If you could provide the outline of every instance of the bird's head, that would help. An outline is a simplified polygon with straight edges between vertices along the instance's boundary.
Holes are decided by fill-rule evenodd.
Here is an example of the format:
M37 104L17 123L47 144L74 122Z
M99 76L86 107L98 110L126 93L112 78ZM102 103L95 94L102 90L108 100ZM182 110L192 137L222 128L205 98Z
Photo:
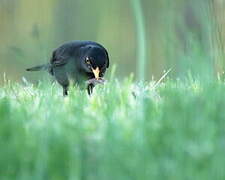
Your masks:
M107 51L103 48L101 47L97 47L93 46L95 47L88 47L83 57L82 66L86 72L91 73L93 73L95 78L98 79L101 77L101 76L109 66L109 60Z

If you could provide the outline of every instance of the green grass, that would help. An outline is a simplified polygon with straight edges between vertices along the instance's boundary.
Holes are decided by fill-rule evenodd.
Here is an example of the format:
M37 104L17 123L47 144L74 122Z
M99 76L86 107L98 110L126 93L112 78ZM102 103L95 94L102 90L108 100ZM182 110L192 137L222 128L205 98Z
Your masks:
M98 180L130 180L169 179L173 180L194 179L225 179L225 115L224 111L225 103L225 84L220 81L205 83L195 80L172 80L168 79L153 89L151 88L153 83L136 86L130 77L122 81L111 81L104 86L97 87L92 97L88 97L86 93L76 88L71 89L69 97L63 98L61 88L55 84L51 85L47 83L34 86L30 84L24 85L6 82L4 86L0 88L0 180L6 180L65 180L83 179ZM134 90L136 98L132 95Z

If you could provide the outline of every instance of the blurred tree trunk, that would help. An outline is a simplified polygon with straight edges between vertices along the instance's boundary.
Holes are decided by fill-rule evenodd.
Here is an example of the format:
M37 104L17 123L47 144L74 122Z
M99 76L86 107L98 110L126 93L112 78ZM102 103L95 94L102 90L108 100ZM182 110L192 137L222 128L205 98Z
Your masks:
M56 44L59 44L65 41L74 40L92 40L93 36L97 38L97 32L99 21L99 14L98 9L94 7L97 6L98 3L91 1L88 3L89 5L87 6L87 2L80 0L67 0L61 1L63 0L59 0L56 2L55 15L55 27L54 29Z
M224 60L225 56L225 1L223 0L215 0L213 1L212 2L212 9L214 17L214 25L213 38L214 36L213 42L213 46L215 53L215 66L218 73L222 73L224 72L225 64Z
M15 15L17 11L18 7L20 3L20 0L10 0L12 1L4 0L0 0L0 36L1 40L0 47L0 51L3 48L2 45L5 46L5 43L7 43L9 39L8 37L7 34L8 33L12 31L16 21L15 20ZM6 39L7 37L8 39Z
M69 39L77 34L79 27L75 27L78 26L79 18L78 14L79 14L80 9L79 7L80 1L67 0L63 1L59 0L56 2L55 15L55 26L54 31L56 39L56 41L63 40L69 40Z

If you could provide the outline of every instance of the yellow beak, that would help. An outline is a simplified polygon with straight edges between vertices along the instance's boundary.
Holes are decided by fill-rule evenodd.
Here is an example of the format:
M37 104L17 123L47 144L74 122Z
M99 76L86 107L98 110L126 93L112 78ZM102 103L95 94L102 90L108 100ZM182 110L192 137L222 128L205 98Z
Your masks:
M92 72L93 72L96 79L98 80L99 79L99 75L100 71L98 67L95 69L92 68Z

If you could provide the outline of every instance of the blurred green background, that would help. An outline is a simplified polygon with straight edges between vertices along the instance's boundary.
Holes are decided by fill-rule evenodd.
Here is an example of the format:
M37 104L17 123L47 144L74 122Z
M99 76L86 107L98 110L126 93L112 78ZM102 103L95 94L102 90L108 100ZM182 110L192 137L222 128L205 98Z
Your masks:
M138 61L144 61L137 56L138 39L135 18L135 14L132 8L132 0L96 0L94 1L81 0L0 0L0 74L3 78L3 72L10 79L14 81L20 81L22 76L32 81L39 79L44 73L26 73L24 68L47 62L49 59L53 50L65 41L74 40L91 40L96 41L102 44L108 49L110 57L111 64L117 64L117 77L123 77L132 73L137 73L137 67ZM176 77L181 77L190 72L204 78L216 77L217 73L222 73L224 66L224 51L225 23L224 18L225 0L141 0L142 12L144 22L146 46L146 79L158 78L162 75L164 70L172 68L171 76ZM0 78L0 84L4 79Z

